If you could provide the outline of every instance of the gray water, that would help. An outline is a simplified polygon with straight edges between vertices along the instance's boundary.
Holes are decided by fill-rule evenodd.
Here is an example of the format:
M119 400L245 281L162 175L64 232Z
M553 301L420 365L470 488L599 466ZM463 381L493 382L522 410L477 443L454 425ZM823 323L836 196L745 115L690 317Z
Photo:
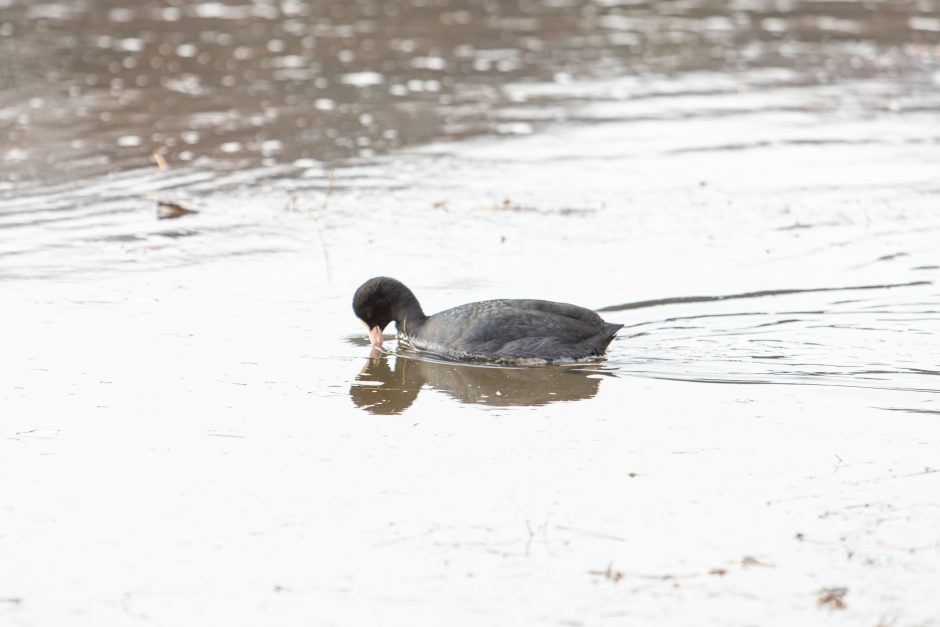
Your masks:
M213 622L245 625L310 618L317 624L774 624L937 624L940 512L936 503L940 316L940 182L940 2L613 2L27 2L0 0L0 305L3 311L0 469L6 504L0 516L0 587L0 617L17 625ZM580 303L625 326L602 362L565 368L505 369L440 363L395 347L375 355L349 307L353 290L378 273L406 281L429 312L487 298L530 297ZM197 212L159 220L160 201ZM847 587L842 608L821 593Z

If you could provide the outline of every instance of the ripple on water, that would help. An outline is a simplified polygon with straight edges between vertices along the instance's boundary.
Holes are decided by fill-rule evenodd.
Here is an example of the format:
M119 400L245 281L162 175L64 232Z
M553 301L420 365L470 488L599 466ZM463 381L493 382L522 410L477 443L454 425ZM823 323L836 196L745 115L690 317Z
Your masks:
M913 392L940 393L940 362L925 362L924 346L940 333L940 295L931 281L892 285L770 291L761 295L732 295L728 300L744 300L748 306L718 298L677 298L634 305L655 308L656 318L627 326L611 354L611 362L624 373L681 380L726 383L773 383L854 387ZM828 294L834 290L865 293L865 297L848 300L833 300ZM711 311L682 315L688 304L704 302L714 305L703 308Z

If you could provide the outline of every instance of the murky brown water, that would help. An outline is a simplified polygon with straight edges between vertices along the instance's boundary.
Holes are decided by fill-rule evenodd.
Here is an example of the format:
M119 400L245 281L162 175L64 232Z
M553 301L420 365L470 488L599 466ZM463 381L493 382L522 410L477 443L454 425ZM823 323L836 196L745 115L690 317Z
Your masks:
M525 134L545 124L578 116L569 105L598 98L578 84L585 80L634 79L607 98L624 99L665 78L686 72L719 72L746 85L749 71L784 68L761 83L818 86L872 78L892 81L890 102L856 102L853 93L842 96L853 109L869 105L870 111L908 109L931 85L940 37L936 2L771 2L767 1L547 2L174 2L146 4L105 0L64 3L4 1L0 79L6 179L39 178L56 180L149 165L154 150L175 165L192 164L203 170L289 164L299 159L329 160L382 153L404 146L484 134ZM726 88L727 83L704 81L683 91L705 95ZM521 83L541 84L530 93L509 86Z
M933 624L937 615L937 476L940 309L940 2L669 1L151 2L0 0L0 347L1 480L7 497L0 513L0 562L19 566L0 570L0 619L23 625L191 620L249 625L320 615L325 623L462 624L663 624L872 624ZM357 284L380 273L411 285L428 313L486 297L537 297L593 306L624 327L603 363L568 368L502 369L437 363L401 350L373 356L348 302ZM844 611L817 606L819 588L849 587ZM160 221L157 201L198 212Z

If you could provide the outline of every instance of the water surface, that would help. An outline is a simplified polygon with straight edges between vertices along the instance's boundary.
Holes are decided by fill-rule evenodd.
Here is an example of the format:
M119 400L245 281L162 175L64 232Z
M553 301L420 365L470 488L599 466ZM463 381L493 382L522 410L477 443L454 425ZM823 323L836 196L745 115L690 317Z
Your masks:
M0 341L0 473L5 499L0 511L0 568L0 617L14 625L208 622L234 624L286 622L424 624L936 624L940 544L937 473L940 311L939 186L940 6L935 2L613 2L69 2L0 1ZM532 297L580 303L625 326L601 363L564 368L508 369L437 363L397 349L374 356L349 305L355 286L377 273L403 279L429 312L487 298ZM158 220L158 200L198 212ZM834 608L820 590L845 587L844 608Z

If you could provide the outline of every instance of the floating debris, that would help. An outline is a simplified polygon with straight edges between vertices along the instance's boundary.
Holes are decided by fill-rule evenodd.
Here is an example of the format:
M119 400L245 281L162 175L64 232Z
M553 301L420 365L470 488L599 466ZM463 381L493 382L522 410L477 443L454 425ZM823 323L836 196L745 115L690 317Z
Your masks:
M197 214L199 211L188 209L176 203L165 201L157 201L157 218L162 220L165 219L174 219L179 218L185 215L193 214Z
M159 152L155 150L152 154L154 160L157 166L161 171L168 169L168 164L164 156Z
M759 560L752 556L745 556L740 563L742 567L756 566L767 567L773 567L774 565L769 563L763 562Z
M612 563L609 563L606 569L602 571L590 571L590 575L601 576L616 583L624 577L624 573L613 568Z
M508 198L505 198L502 202L492 206L490 210L497 211L511 211L515 212L525 209L522 205L514 202Z
M847 588L842 587L838 588L824 588L820 591L817 600L818 607L827 607L830 609L845 609L845 604L844 599L848 592Z

